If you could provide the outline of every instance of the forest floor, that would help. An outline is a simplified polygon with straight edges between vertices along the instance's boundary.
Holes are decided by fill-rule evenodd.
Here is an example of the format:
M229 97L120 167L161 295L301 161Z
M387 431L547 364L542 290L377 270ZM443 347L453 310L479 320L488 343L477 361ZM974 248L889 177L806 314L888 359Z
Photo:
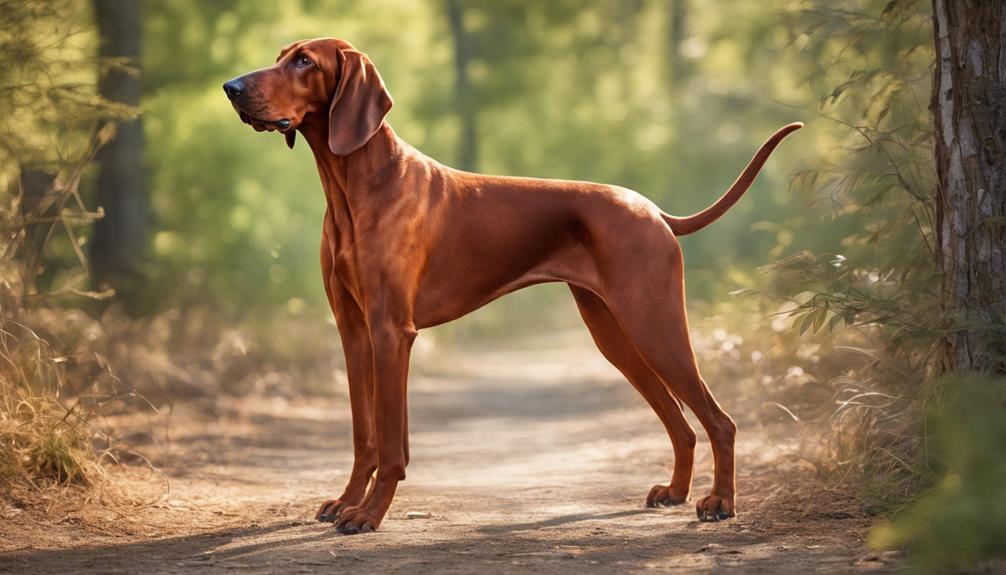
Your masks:
M642 504L651 484L668 481L672 452L660 422L626 382L578 335L572 343L484 353L456 360L450 372L424 369L410 381L411 464L388 516L376 533L340 537L330 525L313 522L320 501L337 495L351 466L350 420L347 399L256 398L217 402L211 409L183 404L150 420L134 416L115 422L121 433L149 440L138 448L159 471L134 463L110 468L111 480L101 497L54 493L42 504L0 507L0 573L143 572L309 572L346 568L373 573L476 572L598 573L659 571L782 573L890 572L901 563L896 555L872 553L863 542L871 521L848 495L816 488L812 468L799 457L799 441L792 430L762 427L738 414L738 518L718 523L698 523L693 505L710 487L712 459L708 443L700 430L692 502L672 509L645 509ZM120 492L147 503L123 504Z

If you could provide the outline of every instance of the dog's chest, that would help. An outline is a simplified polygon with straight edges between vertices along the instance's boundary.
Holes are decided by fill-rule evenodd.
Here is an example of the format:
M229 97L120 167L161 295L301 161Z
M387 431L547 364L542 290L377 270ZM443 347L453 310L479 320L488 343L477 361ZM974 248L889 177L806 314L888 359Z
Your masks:
M357 260L354 248L353 229L353 223L345 213L330 205L324 223L324 240L327 244L328 251L331 258L332 270L348 289L356 283L353 279L357 274Z
M333 218L331 223L330 242L330 249L332 254L334 267L335 271L341 275L349 272L355 268L355 256L353 247L354 243L352 233L352 226L351 222L345 221L339 221L338 218Z

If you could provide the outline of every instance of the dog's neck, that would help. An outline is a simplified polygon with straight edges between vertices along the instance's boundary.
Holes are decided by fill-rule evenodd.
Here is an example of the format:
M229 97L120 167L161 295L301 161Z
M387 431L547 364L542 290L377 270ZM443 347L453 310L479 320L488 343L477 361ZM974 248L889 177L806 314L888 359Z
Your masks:
M388 174L389 167L404 160L405 148L388 123L383 122L377 133L360 148L348 155L342 156L335 155L329 147L328 121L310 121L306 118L298 130L307 142L313 152L330 210L336 215L344 211L346 216L350 216L367 202L366 197L353 197L353 194L367 194L369 187L366 182L378 183L382 175Z

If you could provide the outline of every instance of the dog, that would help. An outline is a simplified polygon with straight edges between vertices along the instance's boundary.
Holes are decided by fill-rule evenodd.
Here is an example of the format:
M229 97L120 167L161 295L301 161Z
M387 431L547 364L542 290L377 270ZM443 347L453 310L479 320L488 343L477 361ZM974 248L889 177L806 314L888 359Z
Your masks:
M389 507L409 461L406 384L411 348L419 330L456 319L511 291L542 282L566 282L598 349L629 381L658 415L672 441L674 464L670 485L655 485L646 496L647 507L677 505L689 500L696 435L682 414L682 402L694 412L710 438L714 456L714 480L710 493L696 502L697 518L711 522L735 516L734 421L721 408L701 377L691 345L686 314L682 253L676 237L697 232L721 217L745 193L778 143L803 124L788 124L769 137L728 191L707 209L685 218L668 215L643 196L625 188L588 182L489 176L455 170L427 157L399 138L385 119L394 103L371 59L344 40L327 38L295 42L283 48L274 65L227 81L222 88L242 120L258 131L279 131L292 149L299 131L313 152L327 202L321 237L321 266L325 288L345 351L351 403L354 464L343 494L322 504L315 519L336 524L339 533L352 534L377 530Z

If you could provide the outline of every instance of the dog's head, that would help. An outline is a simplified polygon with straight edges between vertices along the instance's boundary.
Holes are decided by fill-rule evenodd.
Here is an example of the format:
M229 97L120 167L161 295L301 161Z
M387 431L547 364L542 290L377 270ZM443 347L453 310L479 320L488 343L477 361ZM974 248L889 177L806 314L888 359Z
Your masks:
M346 41L330 38L294 42L282 49L274 65L232 79L223 85L224 91L242 120L258 131L279 131L285 134L287 145L293 148L296 131L304 121L328 121L328 146L335 155L347 155L363 146L379 129L393 102L371 60Z

